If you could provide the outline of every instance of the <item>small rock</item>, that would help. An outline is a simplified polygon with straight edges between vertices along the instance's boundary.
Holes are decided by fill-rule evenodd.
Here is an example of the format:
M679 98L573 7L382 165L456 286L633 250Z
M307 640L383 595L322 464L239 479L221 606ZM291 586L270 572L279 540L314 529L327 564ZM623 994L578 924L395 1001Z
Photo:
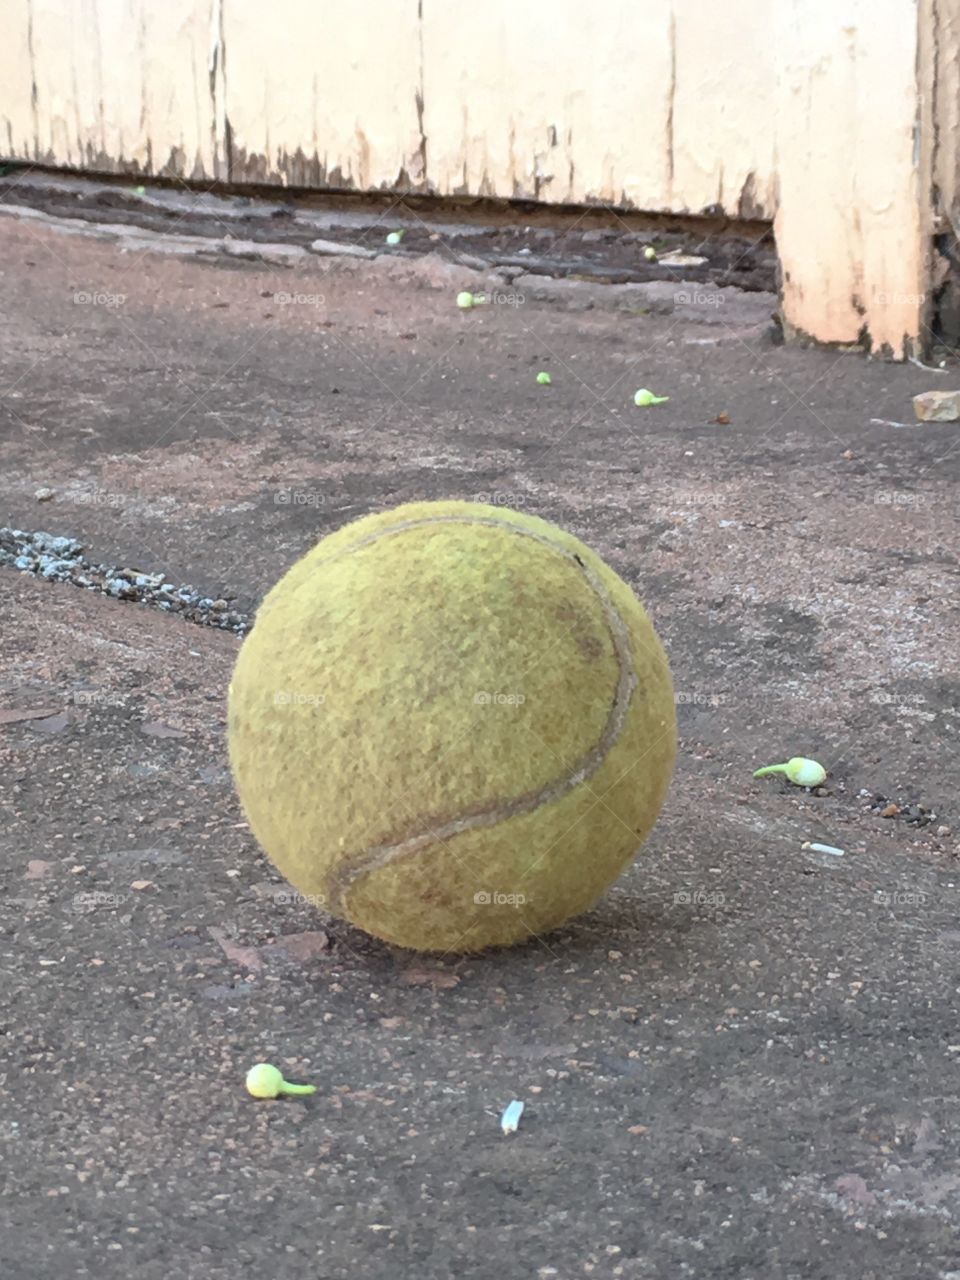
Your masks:
M58 557L75 557L83 549L76 540L63 536L52 536L48 534L36 534L34 540L35 545L40 545L40 539L44 540L44 550Z
M871 1205L875 1203L876 1197L869 1189L864 1179L860 1175L850 1174L836 1180L834 1185L836 1190L844 1199L849 1200L856 1204Z
M322 239L316 239L309 246L310 250L315 253L327 256L350 256L371 259L377 256L376 251L360 246Z
M43 486L37 489L34 494L35 500L39 502L43 502L50 501L55 495L55 491L51 488Z
M919 825L927 825L931 819L922 805L911 804L900 810L908 822Z
M937 835L944 837L952 834L952 828L947 825L941 825L937 827Z
M294 962L305 963L330 951L330 937L322 930L286 935L267 945L264 950L269 953L280 951Z
M918 420L923 421L943 422L960 420L960 391L949 391L935 390L922 393L913 398L913 407Z
M71 718L69 712L62 712L48 718L32 720L28 727L44 733L55 734L61 732L71 724Z
M892 818L897 816L900 812L899 806L895 803L891 802L881 811L880 816L884 818Z
M165 739L172 738L176 739L183 738L188 736L186 732L158 721L143 721L140 727L142 733L149 737Z
M233 963L240 966L247 971L255 973L261 971L263 967L263 961L256 947L236 943L231 940L224 929L212 926L207 929L208 934L217 942L227 959Z
M56 708L42 709L12 708L10 709L0 709L0 726L7 724L16 724L21 722L30 721L44 720L56 714Z
M42 557L48 562L41 565L41 576L48 580L51 580L69 575L73 567L72 562L61 559L52 559L48 557Z

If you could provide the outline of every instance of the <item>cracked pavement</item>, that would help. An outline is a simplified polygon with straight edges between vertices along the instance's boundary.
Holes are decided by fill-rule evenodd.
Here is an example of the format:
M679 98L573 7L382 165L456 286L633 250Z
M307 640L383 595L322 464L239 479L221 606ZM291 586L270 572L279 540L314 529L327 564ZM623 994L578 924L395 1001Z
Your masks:
M322 534L365 512L420 498L481 498L551 519L585 540L638 590L669 653L679 702L681 756L663 814L634 867L592 912L528 946L461 959L418 957L372 941L287 891L246 830L226 769L223 703L238 637L129 601L0 569L0 865L5 978L0 1263L9 1280L129 1277L482 1277L948 1277L958 1272L958 862L958 433L950 424L909 424L910 398L937 378L916 368L771 343L769 296L730 292L721 303L676 300L686 287L608 286L549 280L517 301L458 312L456 291L492 283L450 251L404 262L165 253L160 233L133 246L7 213L0 220L4 306L0 318L0 523L80 540L91 560L167 577L247 614L277 577ZM257 1104L242 1089L246 1067L262 1058L319 1087L315 1097ZM796 753L822 759L830 775L817 794L751 772ZM526 1102L519 1132L504 1139L497 1118L512 1097ZM671 398L648 411L631 403L638 386ZM806 840L843 848L839 859L801 849Z

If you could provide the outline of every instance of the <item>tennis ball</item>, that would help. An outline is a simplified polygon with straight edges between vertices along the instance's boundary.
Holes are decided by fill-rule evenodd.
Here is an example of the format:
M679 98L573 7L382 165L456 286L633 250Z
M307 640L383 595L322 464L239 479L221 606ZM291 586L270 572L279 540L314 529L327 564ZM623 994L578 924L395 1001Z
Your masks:
M280 871L302 893L382 940L417 950L467 952L540 934L592 906L631 861L656 819L671 776L676 747L675 706L668 663L650 621L632 591L599 557L571 535L536 517L497 507L455 501L411 504L365 517L324 538L269 591L238 657L229 693L229 752L237 789L254 834Z

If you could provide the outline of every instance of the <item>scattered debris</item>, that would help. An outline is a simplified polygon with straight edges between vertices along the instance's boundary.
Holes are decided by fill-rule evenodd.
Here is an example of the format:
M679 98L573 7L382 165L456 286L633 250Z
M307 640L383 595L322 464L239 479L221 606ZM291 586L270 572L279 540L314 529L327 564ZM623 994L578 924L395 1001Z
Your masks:
M46 502L52 500L55 495L55 491L51 488L45 486L38 488L35 492L34 497L37 502Z
M552 381L551 375L545 371L539 371L536 377L537 383L541 385L550 385Z
M715 418L710 421L714 424L725 425L730 425L731 419L728 413L724 411L719 413Z
M876 418L872 418L868 421L870 425L888 426L895 428L911 428L915 427L916 423L908 423Z
M665 402L670 398L666 396L658 396L646 389L638 389L634 396L634 404L640 407L645 407L660 404Z
M760 768L754 772L753 777L758 778L777 773L783 773L793 785L811 788L819 786L823 783L827 775L825 768L817 761L801 757L794 757L784 763Z
M316 1085L298 1085L287 1082L277 1068L267 1063L257 1063L247 1071L245 1082L248 1093L259 1099L275 1099L281 1096L296 1096L311 1095L316 1092Z
M516 1132L524 1109L523 1101L513 1100L508 1105L503 1112L501 1119L501 1129L504 1134L508 1134Z
M871 800L864 808L883 818L890 819L901 818L909 825L925 827L938 820L938 814L923 804L902 800L896 800L879 793L871 795L870 791L861 791L860 795ZM946 834L951 833L948 827Z
M913 407L918 420L929 422L944 422L960 420L960 391L929 391L913 396Z
M816 842L804 841L801 846L801 850L809 850L814 852L839 856L844 856L844 850L833 846L826 845Z

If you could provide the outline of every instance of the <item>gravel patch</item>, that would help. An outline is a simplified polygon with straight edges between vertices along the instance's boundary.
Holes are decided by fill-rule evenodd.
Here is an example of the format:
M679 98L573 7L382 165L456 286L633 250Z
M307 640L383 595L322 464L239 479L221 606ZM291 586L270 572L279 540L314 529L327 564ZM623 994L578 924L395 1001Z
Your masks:
M231 608L229 601L204 596L190 585L178 585L169 581L162 572L149 573L138 569L97 563L85 557L84 547L78 540L44 531L29 532L0 526L0 564L48 581L69 583L79 588L98 592L116 599L138 603L182 616L189 621L242 635L252 627L252 617Z

